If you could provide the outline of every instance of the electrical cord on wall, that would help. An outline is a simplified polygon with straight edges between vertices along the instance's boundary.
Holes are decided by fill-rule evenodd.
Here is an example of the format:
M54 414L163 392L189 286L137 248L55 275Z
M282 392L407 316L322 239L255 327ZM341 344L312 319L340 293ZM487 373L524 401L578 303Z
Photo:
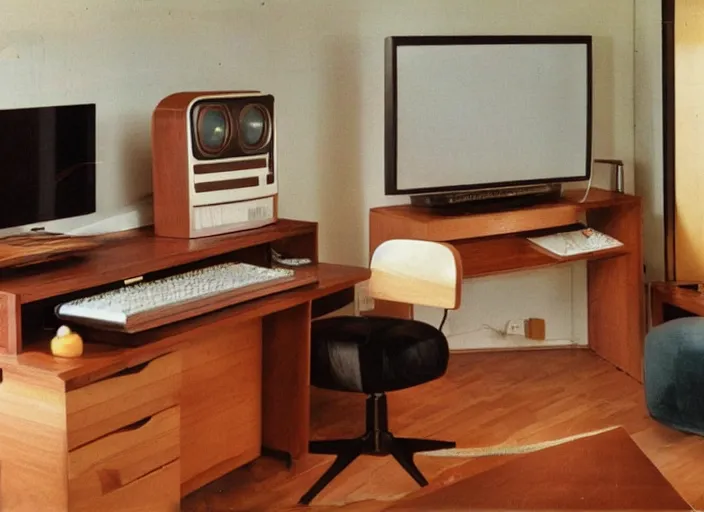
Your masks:
M464 332L463 334L473 333L488 330L492 331L503 338L514 337L523 337L526 335L520 334L512 334L508 332L509 323L507 322L506 326L502 329L497 328L487 324L483 324L479 328ZM442 318L438 328L441 332L446 322L448 315L448 309L444 309ZM565 340L562 338L546 338L539 341L567 341L573 345L580 345L576 342L571 340Z
M505 329L501 330L491 326L487 324L483 324L481 328L470 331L468 332L476 332L484 330L491 330L503 337L508 337L508 322ZM448 309L445 307L441 321L438 328L441 332L446 322L448 315Z

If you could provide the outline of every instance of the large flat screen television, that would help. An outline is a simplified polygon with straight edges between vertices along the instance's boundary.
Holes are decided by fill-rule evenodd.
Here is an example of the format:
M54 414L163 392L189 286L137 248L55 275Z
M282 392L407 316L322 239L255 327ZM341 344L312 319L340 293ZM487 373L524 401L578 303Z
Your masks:
M589 179L591 171L592 113L592 40L590 36L391 36L385 40L385 191L387 195L448 193L481 189L504 189L540 184L553 184Z
M94 104L72 105L0 110L0 228L16 227L89 214L95 212L96 206L95 176L96 172L96 110Z

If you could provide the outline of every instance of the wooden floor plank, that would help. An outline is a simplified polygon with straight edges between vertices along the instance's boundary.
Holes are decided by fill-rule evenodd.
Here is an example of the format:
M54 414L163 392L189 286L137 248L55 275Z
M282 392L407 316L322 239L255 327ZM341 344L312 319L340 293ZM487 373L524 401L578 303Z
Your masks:
M617 425L622 426L686 501L698 509L704 509L704 486L700 477L704 472L704 438L680 433L660 425L648 417L641 385L588 350L577 349L452 355L447 375L438 381L389 395L390 429L398 435L454 440L460 448L486 447L501 444L523 445L552 440ZM331 456L307 455L288 470L278 461L262 458L186 497L183 504L183 511L210 512L223 510L293 510L298 499L332 462ZM390 458L365 457L357 460L321 493L310 508L315 511L332 510L367 512L381 510L392 501L418 489L409 476ZM314 439L357 436L364 429L364 397L353 394L313 390L311 402L312 435ZM416 457L417 465L431 482L448 469L465 463L466 459L421 456Z

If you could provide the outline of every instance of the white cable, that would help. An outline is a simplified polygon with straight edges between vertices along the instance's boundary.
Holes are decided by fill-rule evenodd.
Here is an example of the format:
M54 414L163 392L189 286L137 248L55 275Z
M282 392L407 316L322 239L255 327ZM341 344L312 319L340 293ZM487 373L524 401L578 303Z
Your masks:
M593 157L590 162L590 176L588 181L587 188L584 195L578 203L584 203L588 197L592 184L594 173L595 163ZM595 154L594 153L594 139L592 136L591 145L591 155Z
M594 176L594 166L592 161L590 176L586 190L584 196L580 199L579 203L584 203L588 197L591 188L593 176Z
M591 169L590 170L590 175L585 193L579 203L584 203L588 197L592 184L594 173L594 169L595 167L593 155L594 155L594 138L593 133L590 140L591 150L590 154L591 158L590 165ZM593 97L592 100L593 103Z

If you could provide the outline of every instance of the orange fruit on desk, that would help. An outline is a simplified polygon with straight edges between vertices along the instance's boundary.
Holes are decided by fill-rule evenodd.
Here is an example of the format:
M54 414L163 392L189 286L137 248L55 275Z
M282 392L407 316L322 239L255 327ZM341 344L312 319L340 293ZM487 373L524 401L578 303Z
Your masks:
M51 351L54 356L69 358L73 358L80 357L83 353L83 340L79 334L71 331L67 326L61 326L57 331L56 335L51 341Z

